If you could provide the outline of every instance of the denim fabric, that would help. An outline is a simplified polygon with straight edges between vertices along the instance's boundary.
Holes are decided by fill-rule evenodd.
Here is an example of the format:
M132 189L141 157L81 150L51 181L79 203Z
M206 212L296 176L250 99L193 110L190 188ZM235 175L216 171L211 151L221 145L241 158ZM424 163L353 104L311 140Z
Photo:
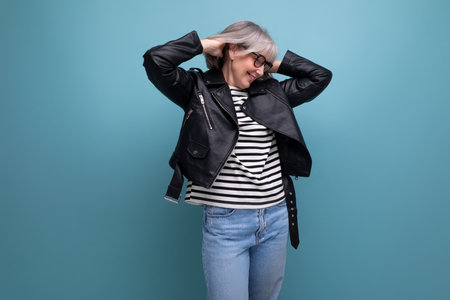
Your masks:
M284 276L289 227L286 204L285 199L282 202L271 207L260 209L242 209L224 208L206 205L203 208L203 225L202 258L207 290L207 300L269 300L277 299Z

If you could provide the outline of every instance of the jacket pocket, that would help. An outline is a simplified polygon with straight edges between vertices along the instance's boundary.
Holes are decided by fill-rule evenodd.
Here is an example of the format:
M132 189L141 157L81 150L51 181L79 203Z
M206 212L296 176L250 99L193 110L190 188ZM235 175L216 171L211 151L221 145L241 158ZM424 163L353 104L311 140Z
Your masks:
M203 145L195 141L191 140L188 145L187 150L194 158L205 158L207 154L209 151L209 147Z

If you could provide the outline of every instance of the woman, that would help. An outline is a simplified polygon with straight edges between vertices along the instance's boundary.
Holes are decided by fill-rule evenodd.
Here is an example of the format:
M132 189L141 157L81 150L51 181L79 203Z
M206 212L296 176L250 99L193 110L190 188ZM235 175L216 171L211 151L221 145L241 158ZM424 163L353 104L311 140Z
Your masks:
M169 163L175 171L165 198L177 202L179 198L184 175L188 180L185 202L203 206L203 227L202 256L208 299L277 299L284 275L288 234L295 249L298 245L297 213L294 188L290 176L310 176L311 159L292 110L296 106L313 99L323 91L331 80L332 75L330 71L290 51L286 52L282 60L276 60L277 48L270 36L258 25L248 21L240 21L230 25L219 34L200 40L195 30L180 38L152 48L144 54L144 64L149 79L160 91L185 111L178 143ZM204 73L197 69L187 71L177 66L200 53L204 53L209 70ZM291 77L280 82L270 75L277 72Z

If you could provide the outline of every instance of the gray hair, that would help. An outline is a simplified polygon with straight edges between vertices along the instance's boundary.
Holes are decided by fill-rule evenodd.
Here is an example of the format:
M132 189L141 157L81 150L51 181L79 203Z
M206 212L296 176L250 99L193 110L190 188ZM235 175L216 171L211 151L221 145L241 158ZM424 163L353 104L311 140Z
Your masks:
M272 62L274 61L277 55L277 47L272 39L265 29L250 21L238 21L230 25L218 34L208 37L208 39L216 39L225 42L226 44L223 50L223 57L216 57L206 53L204 53L206 61L207 67L211 69L215 68L220 70L224 64L229 43L237 44L245 49L236 55L244 55L253 52L264 53L267 61ZM271 75L264 73L264 78Z

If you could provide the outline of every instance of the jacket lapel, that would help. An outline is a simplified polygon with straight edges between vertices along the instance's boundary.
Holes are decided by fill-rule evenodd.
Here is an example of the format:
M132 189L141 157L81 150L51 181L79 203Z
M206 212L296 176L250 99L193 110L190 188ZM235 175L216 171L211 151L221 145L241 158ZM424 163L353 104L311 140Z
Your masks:
M253 82L248 91L249 97L245 104L246 106L246 113L261 124L273 130L283 134L303 144L305 144L292 109L287 101L281 97L277 95L277 91L271 91L271 82L267 80L260 82ZM230 91L221 71L216 69L210 69L202 75L205 83L212 95L214 99L231 117L238 126L238 122L234 105Z
M206 85L210 91L214 99L230 116L237 125L238 122L234 105L230 91L221 71L216 69L211 69L204 73L204 81Z
M246 113L249 115L259 123L275 131L283 134L303 144L304 142L293 111L286 99L280 95L272 85L270 81L264 82L254 82L249 89L249 97L246 103Z

